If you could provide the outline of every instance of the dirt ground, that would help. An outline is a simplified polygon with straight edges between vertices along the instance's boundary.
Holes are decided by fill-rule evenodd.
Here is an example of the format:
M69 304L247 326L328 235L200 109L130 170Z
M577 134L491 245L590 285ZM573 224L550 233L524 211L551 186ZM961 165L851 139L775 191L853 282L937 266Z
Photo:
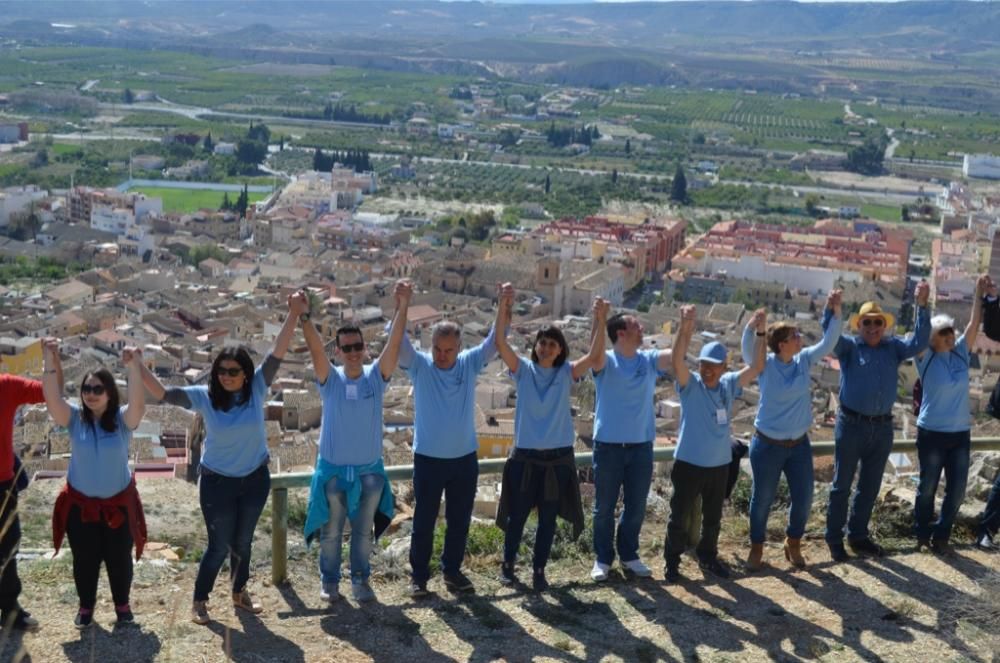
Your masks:
M146 662L271 661L519 661L827 661L1000 660L995 629L960 616L959 606L981 602L979 583L1000 568L1000 556L960 545L952 558L913 552L909 544L898 543L891 556L880 560L832 564L813 523L805 552L812 565L804 572L792 572L782 557L777 535L765 552L771 568L753 576L741 571L745 525L732 515L724 526L722 557L735 568L733 580L704 579L693 560L684 560L681 584L665 585L662 573L663 516L652 514L643 530L643 557L655 571L653 580L627 580L617 575L601 586L589 581L589 557L564 558L549 564L551 591L538 596L526 588L505 588L496 581L497 557L487 556L469 559L476 594L456 597L446 591L438 578L431 579L432 598L417 602L408 598L399 569L377 568L373 583L379 602L362 607L347 598L329 609L320 601L315 549L306 552L299 537L290 539L289 583L271 587L266 512L259 529L251 588L267 608L259 619L228 607L224 574L213 596L213 622L202 628L188 619L196 563L143 560L136 568L132 605L140 626L115 629L107 582L102 578L95 627L81 634L72 625L76 603L69 558L22 560L23 603L43 624L41 632L0 640L0 661ZM151 538L162 541L164 531L194 549L202 538L195 487L168 479L139 482L150 516ZM26 522L47 505L57 486L38 484L25 504Z

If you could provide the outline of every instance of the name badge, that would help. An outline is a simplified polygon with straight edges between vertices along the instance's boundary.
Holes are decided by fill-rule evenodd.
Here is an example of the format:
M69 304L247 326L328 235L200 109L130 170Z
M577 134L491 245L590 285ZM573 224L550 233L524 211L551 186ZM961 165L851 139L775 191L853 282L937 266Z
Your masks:
M358 388L356 384L345 384L346 392L346 400L358 400Z
M726 410L723 408L716 408L716 420L717 424L723 425L728 422L728 418Z

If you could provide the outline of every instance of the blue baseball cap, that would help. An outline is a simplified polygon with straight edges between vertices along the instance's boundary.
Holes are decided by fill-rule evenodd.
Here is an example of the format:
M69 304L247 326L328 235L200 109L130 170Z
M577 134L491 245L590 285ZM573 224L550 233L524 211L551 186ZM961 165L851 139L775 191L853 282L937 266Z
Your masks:
M728 354L724 344L717 342L710 342L703 346L699 355L698 360L716 364L720 364L725 363Z

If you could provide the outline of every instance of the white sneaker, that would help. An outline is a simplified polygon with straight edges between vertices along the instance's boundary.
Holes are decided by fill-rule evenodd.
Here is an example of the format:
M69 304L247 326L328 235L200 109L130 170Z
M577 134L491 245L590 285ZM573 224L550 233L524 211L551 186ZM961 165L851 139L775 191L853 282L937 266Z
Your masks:
M610 569L610 565L604 564L596 560L591 572L591 578L596 582L602 582L608 580L608 573Z
M993 540L988 533L983 533L977 541L977 546L982 549L988 550L992 550L995 545Z
M627 569L627 571L640 578L647 578L652 576L652 571L640 559L637 559L626 562L622 562L623 566Z
M323 584L321 588L320 595L320 599L328 603L336 603L341 597L338 584Z

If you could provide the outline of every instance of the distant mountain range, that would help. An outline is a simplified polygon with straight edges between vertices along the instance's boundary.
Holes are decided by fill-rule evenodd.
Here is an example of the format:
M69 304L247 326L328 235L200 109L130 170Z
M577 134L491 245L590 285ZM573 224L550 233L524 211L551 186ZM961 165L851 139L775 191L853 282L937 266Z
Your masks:
M1000 3L959 1L800 3L785 0L621 3L596 1L572 4L556 0L544 4L406 0L349 0L337 2L304 2L297 0L248 0L239 3L220 0L86 0L43 2L7 0L0 7L0 37L24 44L68 44L171 50L241 60L337 65L482 76L503 75L538 81L600 86L636 84L738 87L747 84L762 90L803 92L854 66L868 67L872 61L905 61L914 78L924 68L937 94L948 96L966 70L993 81L976 93L1000 99L1000 88L993 73L1000 64ZM884 81L862 75L858 91L877 94ZM895 81L903 87L913 79Z
M849 40L871 35L908 35L933 48L939 42L996 42L1000 31L1000 3L942 1L863 3L799 3L780 0L749 2L657 2L635 3L602 2L570 3L554 0L543 4L459 2L426 2L418 0L350 0L342 2L302 2L295 0L249 0L237 3L220 0L89 0L45 2L4 1L0 23L26 19L94 26L113 31L117 28L141 28L142 21L162 21L208 33L226 32L255 23L265 23L276 29L307 34L345 34L412 39L506 37L589 41L620 46L657 45L656 41L683 37L778 40L812 38Z

